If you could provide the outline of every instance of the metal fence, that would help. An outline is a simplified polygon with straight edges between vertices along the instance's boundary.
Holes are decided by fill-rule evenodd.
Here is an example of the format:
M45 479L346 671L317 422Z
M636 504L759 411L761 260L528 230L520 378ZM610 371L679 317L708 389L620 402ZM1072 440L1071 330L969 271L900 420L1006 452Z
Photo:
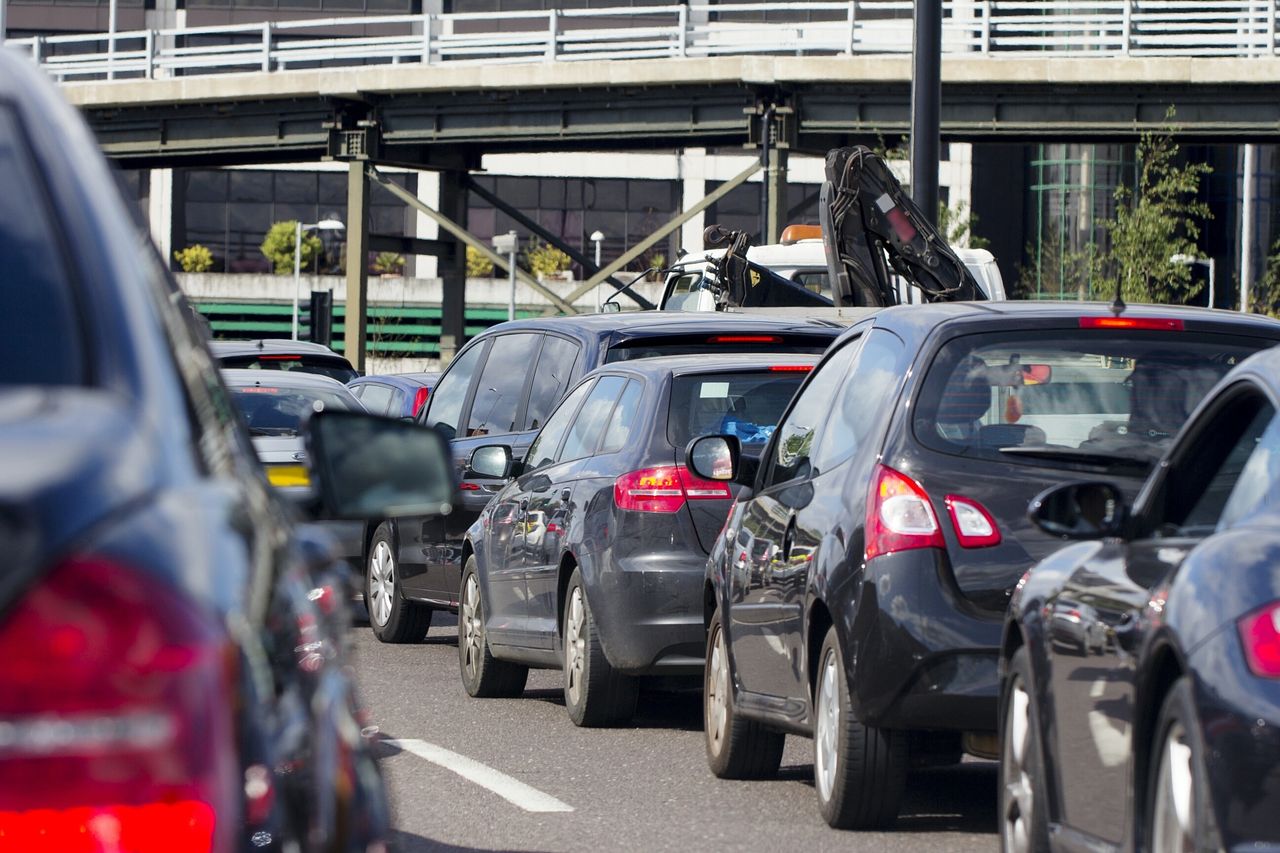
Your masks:
M912 37L912 0L848 0L844 2L778 2L573 9L543 11L375 16L52 36L7 40L7 45L25 50L58 80L161 78L239 72L402 63L457 65L701 57L756 54L815 55L910 54ZM943 52L967 55L1256 57L1277 55L1277 0L1098 0L1058 2L1039 0L948 0L944 3Z

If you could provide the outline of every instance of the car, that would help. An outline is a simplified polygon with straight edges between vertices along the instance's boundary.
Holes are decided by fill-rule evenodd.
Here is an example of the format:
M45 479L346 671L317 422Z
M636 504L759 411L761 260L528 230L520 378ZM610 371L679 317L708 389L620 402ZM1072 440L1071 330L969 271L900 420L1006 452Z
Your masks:
M457 354L439 380L418 420L451 436L456 468L461 480L461 501L447 517L427 522L406 518L373 525L366 531L366 601L371 602L371 629L383 642L416 642L427 632L433 609L457 612L465 533L488 502L506 483L500 478L477 476L466 467L474 448L499 442L511 446L514 460L520 461L549 414L573 383L597 365L673 354L742 352L821 353L844 327L827 321L718 314L685 314L653 311L624 314L601 314L519 320L496 325L472 339Z
M1190 418L1133 501L1109 478L1082 478L1053 487L1033 500L1028 511L1033 522L1058 541L1074 540L1036 564L1020 581L1010 603L1002 645L1002 756L999 815L1003 850L1048 849L1050 837L1071 838L1079 848L1141 850L1251 850L1280 848L1280 789L1275 785L1280 758L1280 456L1280 350L1255 354L1228 373ZM1066 602L1088 604L1109 641L1082 653L1059 645L1055 615Z
M221 367L315 373L346 383L360 375L348 360L323 344L304 341L273 339L211 341L210 345L214 355Z
M440 372L422 372L358 377L347 382L347 387L371 413L395 417L413 419L420 413L440 376Z
M0 252L7 273L0 291L0 534L6 552L0 592L0 845L13 850L377 850L389 841L388 803L345 658L339 568L324 532L298 522L294 510L271 489L218 374L201 329L150 241L147 229L123 198L85 123L30 62L0 49ZM402 501L422 513L450 498L450 472L438 434L406 424L354 414L322 413L310 424L317 475L331 512L347 512L355 499L383 514ZM395 487L380 501L360 472L388 465L387 441L414 458L420 484L406 492Z
M488 444L475 449L470 469L497 477L518 476L497 493L468 532L464 545L458 651L462 681L469 695L479 697L520 695L530 665L563 669L565 708L575 725L591 726L621 723L633 716L641 676L699 676L703 665L702 589L707 556L722 527L732 493L725 484L695 479L682 464L683 450L692 437L709 429L735 434L745 447L759 449L774 430L779 416L817 356L703 354L663 357L605 365L588 374L560 403L534 440L523 464L514 464L509 444Z
M692 444L686 462L699 477L743 485L708 563L705 619L708 635L704 712L709 766L720 777L760 777L776 771L785 732L814 737L817 803L828 824L840 827L882 826L895 819L908 766L968 752L996 757L1001 630L1010 594L1028 567L1057 548L1057 540L1025 520L1026 501L1063 477L1108 477L1131 496L1201 396L1236 362L1280 340L1280 322L1204 309L1130 305L1117 316L1110 306L1086 303L958 302L889 307L856 324L829 350L790 405L758 464L740 454L733 436L702 436Z

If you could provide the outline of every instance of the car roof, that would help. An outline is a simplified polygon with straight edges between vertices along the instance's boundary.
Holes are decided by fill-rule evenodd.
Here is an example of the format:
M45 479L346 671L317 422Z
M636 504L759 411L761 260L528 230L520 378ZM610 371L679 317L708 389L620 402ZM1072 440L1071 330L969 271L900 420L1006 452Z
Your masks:
M592 373L627 373L644 378L659 378L671 375L695 375L707 373L765 370L773 366L815 366L822 357L817 354L741 353L719 354L703 354L660 356L613 363L596 368Z
M653 311L604 313L534 318L504 322L486 330L485 335L509 331L558 331L583 337L604 337L613 334L621 339L669 334L709 333L765 330L783 332L833 333L843 329L839 325L825 320L809 318L789 318L707 312Z
M210 342L212 351L216 357L239 355L255 355L261 353L319 355L342 359L343 357L327 346L314 342L285 339L258 339L254 340L219 340Z
M346 386L341 382L330 377L298 370L267 370L247 368L229 368L220 370L226 385L230 387L247 387L257 385L294 389L347 391Z
M417 373L389 374L378 374L355 377L347 383L347 387L363 384L385 384L403 388L414 387L425 387L433 384L441 377L439 372L419 372Z

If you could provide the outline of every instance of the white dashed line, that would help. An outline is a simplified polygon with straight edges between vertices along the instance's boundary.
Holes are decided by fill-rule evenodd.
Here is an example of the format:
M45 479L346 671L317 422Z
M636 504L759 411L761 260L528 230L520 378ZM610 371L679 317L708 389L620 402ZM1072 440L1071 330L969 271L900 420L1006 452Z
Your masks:
M386 739L386 743L417 756L453 772L467 780L502 797L514 805L528 812L573 812L573 807L516 779L475 760L444 748L418 739Z

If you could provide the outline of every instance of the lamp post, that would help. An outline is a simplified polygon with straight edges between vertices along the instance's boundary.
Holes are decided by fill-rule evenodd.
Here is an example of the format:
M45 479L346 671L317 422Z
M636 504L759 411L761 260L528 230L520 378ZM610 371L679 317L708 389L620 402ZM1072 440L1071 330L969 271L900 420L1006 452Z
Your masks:
M601 253L602 243L605 237L602 231L596 230L592 232L589 238L594 244L595 248L594 260L597 271L601 267ZM596 290L597 294L597 309L600 310L601 306L601 287L597 286Z
M517 232L513 230L501 235L495 235L492 239L492 244L496 252L507 255L509 259L508 267L509 271L510 287L508 313L508 320L515 320L516 268L516 257L518 246Z
M301 287L300 275L301 263L301 244L303 232L313 230L342 230L346 227L339 219L322 219L318 223L304 224L299 221L296 222L295 237L294 264L295 293L293 303L291 340L298 340L299 328L299 307Z
M1203 259L1190 255L1180 253L1170 256L1170 263L1192 266L1197 265L1203 265L1207 267L1208 273L1208 307L1215 308L1215 288L1216 266L1215 261L1212 257Z

